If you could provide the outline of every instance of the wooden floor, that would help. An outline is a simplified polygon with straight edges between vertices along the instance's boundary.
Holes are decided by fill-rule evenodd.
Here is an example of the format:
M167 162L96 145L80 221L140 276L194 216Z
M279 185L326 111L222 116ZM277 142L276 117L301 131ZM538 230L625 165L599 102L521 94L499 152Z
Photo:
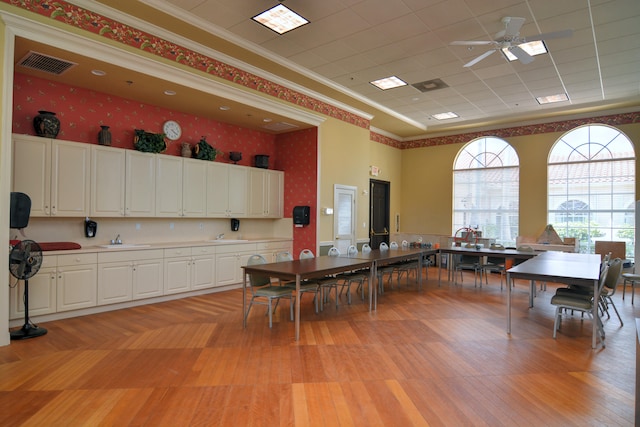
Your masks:
M338 310L331 304L320 314L314 314L311 295L303 297L301 339L296 343L286 301L276 311L273 329L269 329L263 306L252 311L245 331L242 327L242 292L237 290L43 324L50 332L44 337L21 341L0 348L0 426L216 426L339 426L405 426L420 425L443 426L483 425L492 426L632 426L634 419L635 361L635 317L640 313L618 293L615 300L624 320L623 328L615 317L605 321L607 348L591 350L591 322L578 316L564 318L557 340L552 339L553 310L549 302L555 286L537 295L535 308L529 309L526 283L518 282L514 291L512 336L506 334L506 290L501 291L497 274L482 289L474 287L471 275L466 277L463 285L437 284L437 270L432 269L422 293L413 285L387 289L374 313L355 294L350 307L344 297Z

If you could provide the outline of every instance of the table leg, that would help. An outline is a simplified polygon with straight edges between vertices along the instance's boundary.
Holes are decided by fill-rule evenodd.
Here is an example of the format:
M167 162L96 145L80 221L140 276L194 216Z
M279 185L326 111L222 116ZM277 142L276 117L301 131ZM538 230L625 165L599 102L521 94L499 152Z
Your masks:
M441 283L442 264L442 258L444 254L441 252L439 252L439 256L438 281L438 287L440 287Z
M598 291L598 287L599 281L594 279L594 294L593 292L594 297L593 302L594 300L592 316L593 320L592 343L592 347L594 350L597 346L598 322L600 322L599 315L599 305L597 302L599 298Z
M530 283L529 302L529 308L533 308L534 306L535 285L535 281L531 279Z
M368 285L369 295L369 311L372 311L372 305L377 311L377 283L374 283L374 281L377 277L377 264L374 260L371 265L370 270L370 276L368 281L369 287ZM373 302L375 297L375 303Z
M243 268L243 317L243 328L246 328L246 277L246 273Z
M506 276L507 294L507 333L511 335L511 281L510 274L507 270Z
M301 279L299 273L296 276L296 287L295 310L295 340L297 341L299 340L300 326L300 285Z

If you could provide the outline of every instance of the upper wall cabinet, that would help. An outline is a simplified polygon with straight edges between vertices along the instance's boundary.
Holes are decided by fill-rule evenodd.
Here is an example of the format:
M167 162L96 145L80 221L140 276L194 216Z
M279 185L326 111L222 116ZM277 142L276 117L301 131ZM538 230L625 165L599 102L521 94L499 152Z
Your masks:
M183 164L183 160L181 157L158 154L156 158L156 217L178 217L182 216L182 198L183 188L182 184Z
M260 218L258 217L275 218L281 218L283 215L283 190L284 176L283 172L263 169L251 169L249 180L249 217Z
M91 145L91 191L90 212L91 216L104 217L120 217L125 215L125 187L126 165L126 151L118 148L107 147L98 145Z
M156 195L156 155L152 153L146 153L133 150L125 150L126 154L125 193L125 216L130 217L151 217L155 216Z
M210 217L246 217L247 209L247 186L248 168L242 166L238 166L222 163L208 162L207 168L206 216Z
M25 193L32 199L31 216L38 217L44 216L83 217L89 215L90 199L90 181L91 145L24 135L13 135L13 149L12 190Z
M206 207L207 203L206 198L208 185L207 174L207 166L209 162L206 162L201 160L184 158L183 161L182 187L182 215L186 217L206 217Z

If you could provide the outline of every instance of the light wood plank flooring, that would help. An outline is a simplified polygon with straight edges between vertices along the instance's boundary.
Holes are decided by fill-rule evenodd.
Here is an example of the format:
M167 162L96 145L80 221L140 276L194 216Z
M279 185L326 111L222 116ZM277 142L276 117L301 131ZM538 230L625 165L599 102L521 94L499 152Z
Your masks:
M639 314L628 298L622 302L620 289L614 298L626 324L621 328L616 317L605 321L607 348L591 350L591 322L577 315L564 318L557 340L552 339L553 308L548 302L556 287L552 284L536 298L536 308L528 309L527 285L519 280L514 291L512 336L506 334L506 290L500 290L498 275L491 275L489 284L476 289L469 274L462 285L437 284L437 270L432 269L421 293L414 284L387 289L374 313L354 293L351 307L343 296L339 309L330 303L321 314L314 314L311 295L304 295L301 340L296 343L286 301L275 312L273 329L269 329L264 307L254 308L243 331L241 291L237 290L43 324L50 332L44 337L15 342L0 349L0 426L252 426L452 426L475 425L498 426L633 426L634 417L635 363L635 317Z

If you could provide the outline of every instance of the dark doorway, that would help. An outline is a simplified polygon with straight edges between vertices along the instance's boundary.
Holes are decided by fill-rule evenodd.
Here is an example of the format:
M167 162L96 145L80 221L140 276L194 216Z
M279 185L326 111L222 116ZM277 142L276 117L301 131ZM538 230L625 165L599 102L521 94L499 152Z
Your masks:
M390 182L375 180L370 180L370 246L374 249L379 248L380 243L384 242L389 243L390 217Z

